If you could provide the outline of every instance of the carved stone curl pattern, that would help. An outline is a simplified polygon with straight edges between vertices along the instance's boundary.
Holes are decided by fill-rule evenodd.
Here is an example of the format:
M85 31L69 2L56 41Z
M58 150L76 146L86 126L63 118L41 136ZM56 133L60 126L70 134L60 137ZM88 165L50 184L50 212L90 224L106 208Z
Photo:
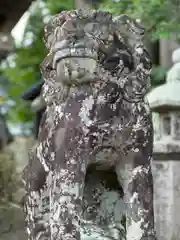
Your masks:
M39 176L39 181L45 176L44 183L37 185L37 178L29 179L29 173L24 177L28 187L26 206L27 224L27 231L29 235L29 240L87 240L93 239L116 240L122 239L133 240L156 240L154 229L153 196L153 186L151 170L152 148L152 126L150 108L144 100L144 96L149 88L149 76L151 68L151 62L148 54L143 45L144 28L135 21L124 15L114 18L107 12L78 10L73 10L68 12L62 12L54 17L45 28L45 36L44 40L49 52L41 66L42 75L45 81L42 94L47 104L47 108L42 120L35 155L34 162L37 168L33 167L32 160L29 165L29 172L34 171L34 176ZM117 206L123 194L126 209L126 236L121 234L125 232L120 219L116 216L116 207L110 211L102 207L111 195L115 196L112 206ZM107 168L117 179L113 179L115 185L110 186L111 180L104 179L102 172L106 172ZM41 206L45 196L47 196L47 211L36 206Z

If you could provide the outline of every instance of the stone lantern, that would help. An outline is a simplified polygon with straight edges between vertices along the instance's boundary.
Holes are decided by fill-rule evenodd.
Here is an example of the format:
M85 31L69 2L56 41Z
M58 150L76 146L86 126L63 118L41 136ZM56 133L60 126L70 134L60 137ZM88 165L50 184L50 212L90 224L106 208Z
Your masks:
M180 48L173 52L172 57L173 64L172 68L168 71L166 83L152 90L147 97L153 112L154 138L154 160L153 164L154 176L155 208L156 227L159 240L169 240L180 239L180 214L178 209L180 209Z

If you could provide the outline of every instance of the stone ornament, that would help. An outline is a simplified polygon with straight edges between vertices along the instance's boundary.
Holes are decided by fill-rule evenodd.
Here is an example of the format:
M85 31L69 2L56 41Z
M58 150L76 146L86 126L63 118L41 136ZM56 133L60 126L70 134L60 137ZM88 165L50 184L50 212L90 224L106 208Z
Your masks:
M180 87L180 49L176 49L172 54L172 60L173 64L167 73L166 79L165 83L157 87L148 93L147 97L154 116L154 138L155 136L154 152L162 152L160 153L169 152L179 152L180 148L179 149L180 131L180 115L179 111L180 107L180 93L179 95Z
M29 163L24 172L27 194L25 198L25 206L27 229L29 240L93 240L97 239L114 240L124 239L131 240L156 240L154 229L153 194L153 183L151 171L152 147L152 129L151 114L148 103L143 99L149 88L151 64L148 53L143 45L144 28L124 14L114 19L109 12L78 10L58 13L45 27L45 35L44 40L49 53L40 67L45 81L42 94L47 106L41 122L37 146L31 151ZM126 215L125 229L122 225L121 213ZM121 197L123 197L125 214L122 210Z

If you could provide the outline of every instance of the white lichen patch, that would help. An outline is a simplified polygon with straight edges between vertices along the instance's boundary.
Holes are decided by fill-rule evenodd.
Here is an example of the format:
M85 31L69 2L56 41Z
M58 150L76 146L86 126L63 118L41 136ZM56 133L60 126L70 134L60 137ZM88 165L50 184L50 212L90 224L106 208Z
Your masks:
M28 226L26 229L28 235L32 234L31 233L31 231Z
M74 196L74 198L81 198L80 190L82 186L81 185L80 183L72 183L68 182L66 183L62 183L61 189L62 187L63 191L64 192L70 194L72 196Z
M59 149L63 143L63 141L65 137L66 129L64 128L59 128L56 130L55 137L55 141L56 151L59 150Z
M141 228L141 222L142 224L141 220L136 222L132 220L131 225L130 224L127 228L127 240L141 240L144 232Z
M139 167L134 168L132 172L132 177L137 176L135 175L143 173L147 174L149 169L142 166L137 166Z
M102 104L106 102L105 97L103 95L99 95L97 99L97 104Z
M78 164L77 163L76 159L72 158L69 160L72 165Z
M79 114L80 117L82 122L87 126L90 126L92 124L92 120L90 118L90 111L92 110L94 103L94 101L93 96L90 96L84 100L81 107Z
M135 152L139 152L140 151L139 148L136 148L132 150Z
M43 166L45 171L48 172L49 172L50 169L49 169L48 165L47 165L42 153L43 149L43 148L42 144L39 144L38 148L37 146L37 157L40 161Z
M140 46L139 46L135 48L135 51L140 55L144 54L143 53L143 48Z
M60 219L60 215L62 210L60 207L60 204L56 202L54 202L54 206L53 206L55 210L56 208L56 211L54 211L53 218L54 221L58 221Z
M140 208L138 208L138 216L141 217L142 217L142 222L144 222L144 218L143 218L148 212L148 210Z
M132 207L134 203L137 203L138 199L138 193L136 192L134 192L132 197L131 197L129 202L131 206Z
M54 161L55 159L55 152L51 152L50 157L50 161Z

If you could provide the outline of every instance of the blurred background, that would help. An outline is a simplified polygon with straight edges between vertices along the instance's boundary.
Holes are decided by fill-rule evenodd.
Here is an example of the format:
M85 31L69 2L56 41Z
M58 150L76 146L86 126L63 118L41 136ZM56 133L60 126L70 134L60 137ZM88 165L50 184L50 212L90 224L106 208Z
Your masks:
M39 109L35 112L31 111L31 102L40 95L41 83L40 64L46 55L47 51L42 40L44 23L47 23L51 16L64 10L68 10L76 8L83 8L107 10L116 15L126 13L142 22L146 29L145 41L153 62L153 68L151 76L153 89L165 83L167 72L173 65L171 56L174 50L179 48L180 38L180 20L179 16L180 8L180 4L179 0L88 0L39 0L35 1L27 0L0 0L0 240L13 240L26 239L24 232L24 226L20 201L23 195L23 188L20 179L20 174L22 170L27 163L28 155L28 150L36 140L40 117L44 108ZM34 91L36 92L33 96Z

